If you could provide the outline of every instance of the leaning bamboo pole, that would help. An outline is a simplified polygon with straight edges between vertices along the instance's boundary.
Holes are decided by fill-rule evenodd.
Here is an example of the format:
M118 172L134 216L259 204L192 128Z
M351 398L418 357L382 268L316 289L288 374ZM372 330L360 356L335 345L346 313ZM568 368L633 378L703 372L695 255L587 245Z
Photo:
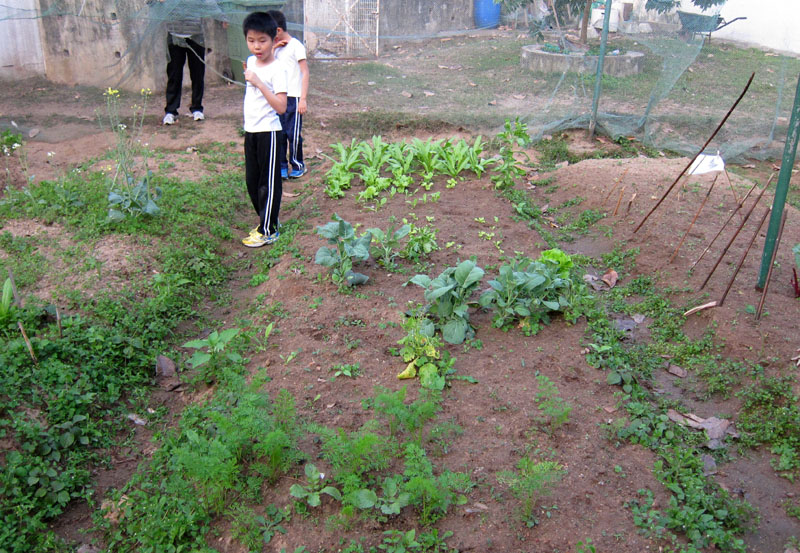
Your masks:
M738 273L741 269L752 246L761 230L767 217L771 211L771 206L765 212L744 252L737 265L724 293L723 294L717 304L719 306L723 305L725 299L733 284Z
M701 286L700 289L704 288L720 263L744 226L767 189L766 186L759 194L751 207L746 214L743 220L723 250L720 256Z
M702 259L733 218L738 211L743 208L745 202L753 191L757 186L756 182L748 191L723 225L719 230L707 247L703 251L700 256L692 265L688 271L692 271L694 268ZM766 185L768 187L774 174L772 174Z
M753 72L742 92L720 123L705 143L685 167L663 195L632 232L636 233L669 194L698 157L702 153L717 134L743 98L750 86L755 76L755 72Z
M766 277L762 293L756 313L756 320L760 319L764 304L769 284L773 270L777 254L778 246L780 242L786 221L786 210L782 214L780 227L775 241L770 260L770 265Z
M671 264L679 251L685 239L688 235L700 214L710 195L719 176L719 174L717 174L714 179L705 196L700 206L691 222L689 226L683 235L678 245L674 251L672 255L668 261L668 264Z

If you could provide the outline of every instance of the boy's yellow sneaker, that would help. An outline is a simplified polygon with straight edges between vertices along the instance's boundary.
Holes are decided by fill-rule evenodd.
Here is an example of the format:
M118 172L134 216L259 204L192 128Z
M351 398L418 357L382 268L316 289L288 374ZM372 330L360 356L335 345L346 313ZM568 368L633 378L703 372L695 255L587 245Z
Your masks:
M242 244L247 247L254 248L261 247L265 245L273 244L279 237L280 233L276 232L270 235L265 235L256 231L255 233L250 235L242 240Z

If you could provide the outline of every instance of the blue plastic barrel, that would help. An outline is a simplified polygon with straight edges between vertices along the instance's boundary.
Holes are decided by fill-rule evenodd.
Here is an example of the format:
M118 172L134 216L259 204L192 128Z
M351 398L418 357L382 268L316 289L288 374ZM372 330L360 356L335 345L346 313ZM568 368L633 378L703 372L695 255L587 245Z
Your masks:
M491 0L474 0L474 14L475 24L477 28L493 28L497 27L500 21L501 9L501 5Z

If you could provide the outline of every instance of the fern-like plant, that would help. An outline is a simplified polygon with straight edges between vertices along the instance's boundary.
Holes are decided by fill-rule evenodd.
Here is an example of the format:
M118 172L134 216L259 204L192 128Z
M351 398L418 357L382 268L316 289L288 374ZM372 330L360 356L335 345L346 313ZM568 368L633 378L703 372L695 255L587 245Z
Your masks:
M517 464L518 471L500 471L497 476L498 482L509 487L513 495L521 501L520 515L522 520L528 527L532 527L539 523L534 515L534 511L537 500L549 494L566 473L564 467L553 461L546 461L538 462L528 457L524 457Z

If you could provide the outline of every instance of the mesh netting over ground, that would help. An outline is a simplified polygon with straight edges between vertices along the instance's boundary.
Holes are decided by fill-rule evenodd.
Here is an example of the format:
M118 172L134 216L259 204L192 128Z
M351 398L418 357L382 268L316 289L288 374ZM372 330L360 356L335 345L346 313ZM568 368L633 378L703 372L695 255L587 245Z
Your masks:
M310 54L312 78L311 93L319 101L364 108L390 118L425 117L479 131L494 131L508 118L520 118L534 135L542 136L563 129L588 127L592 111L605 3L580 0L504 0L498 5L489 0L466 0L442 3L424 1L322 0L279 2L268 0L164 0L106 3L88 0L18 0L0 8L0 26L8 31L6 57L12 49L35 50L26 29L40 37L44 77L84 85L92 74L103 73L103 83L137 90L144 85L163 89L167 30L176 22L191 18L203 19L207 79L242 83L241 62L249 55L241 31L241 21L251 11L281 8L287 16L289 31L304 40ZM684 153L696 152L739 95L752 72L757 73L751 89L710 148L721 152L726 159L780 155L800 62L792 56L721 40L717 36L751 38L764 22L742 8L739 0L637 0L613 3L609 18L609 36L598 106L597 131L615 138L633 137L653 147ZM777 5L760 11L781 20ZM792 51L788 39L777 47L777 51ZM584 12L587 38L582 41Z

